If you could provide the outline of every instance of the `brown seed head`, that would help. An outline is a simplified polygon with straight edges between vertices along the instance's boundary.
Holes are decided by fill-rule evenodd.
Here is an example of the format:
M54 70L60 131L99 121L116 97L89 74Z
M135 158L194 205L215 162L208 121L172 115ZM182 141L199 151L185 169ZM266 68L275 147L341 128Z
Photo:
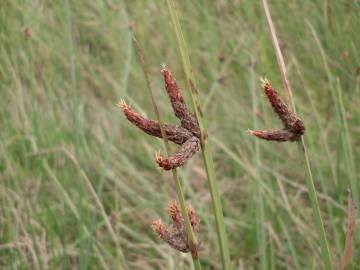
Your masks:
M200 224L200 220L197 216L193 207L189 206L188 209L188 214L191 224L193 228L196 239L195 243L191 245L188 242L188 240L185 223L179 204L175 201L168 203L167 212L168 212L173 224L167 228L166 227L161 220L153 221L152 227L155 232L159 237L165 241L173 248L179 251L184 252L191 252L193 257L197 257L200 244L199 238Z
M267 79L263 79L263 87L264 91L274 110L277 113L279 117L283 122L285 126L288 124L288 117L291 113L287 106L280 98L278 94Z
M282 130L258 130L252 131L254 130L249 130L249 133L252 135L265 140L274 141L284 142L287 141L295 141L299 139L300 135L297 134L289 131L290 130L284 129L280 129Z
M195 234L198 234L200 230L200 220L196 213L194 208L190 205L188 207L188 215L192 226Z
M289 109L287 105L283 102L278 94L267 79L263 79L262 84L264 92L272 106L274 110L283 123L284 127L283 129L271 130L263 130L249 131L249 133L253 135L262 139L276 141L297 141L304 134L305 128L303 121L293 112Z
M196 119L190 112L187 107L182 96L181 91L177 84L175 79L168 68L165 65L162 70L167 91L174 111L177 118L179 118L181 122L181 126L176 126L168 124L163 124L160 126L159 122L148 119L135 111L122 100L118 104L126 117L130 122L149 135L161 138L166 137L166 139L182 146L180 149L175 155L166 158L160 155L160 152L156 153L156 162L162 169L169 170L184 165L186 161L198 151L200 147L200 129Z
M170 216L174 223L177 227L180 225L184 222L183 219L182 213L180 207L180 205L175 201L173 201L168 204L167 210Z
M159 167L163 168L165 170L170 170L184 165L188 159L192 157L200 148L200 140L196 137L194 136L190 138L184 143L183 143L180 149L175 155L171 156L168 158L161 156L160 152L156 152L156 161Z
M175 101L179 102L184 103L184 100L181 94L181 91L177 84L176 80L173 76L169 69L168 69L166 65L163 65L161 72L163 75L166 89L168 93L169 97L171 101Z
M193 114L189 110L186 104L182 95L181 90L177 84L176 80L173 76L168 68L164 64L162 71L161 71L163 75L166 89L172 105L174 111L177 118L179 118L181 122L181 126L187 129L193 133L196 137L200 138L200 129L197 121Z
M165 225L163 223L161 219L154 221L151 226L154 231L161 239L166 239L169 233L169 232Z

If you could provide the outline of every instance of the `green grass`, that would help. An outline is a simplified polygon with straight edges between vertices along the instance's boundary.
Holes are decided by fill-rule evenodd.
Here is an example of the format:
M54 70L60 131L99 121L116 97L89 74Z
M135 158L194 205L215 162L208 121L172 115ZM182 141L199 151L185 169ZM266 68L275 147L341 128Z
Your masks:
M176 253L156 237L149 226L154 218L166 218L164 210L168 201L176 196L171 174L162 172L154 164L155 151L162 148L162 142L142 134L127 122L115 104L122 98L142 112L155 119L145 80L132 43L129 27L133 29L145 55L153 90L164 121L176 123L166 95L160 72L161 64L167 63L184 89L187 85L176 38L165 1L16 1L4 0L0 8L0 269L192 269L191 256ZM232 265L246 269L326 269L321 260L320 245L307 191L304 168L294 143L279 144L257 141L246 133L247 128L267 128L281 125L262 94L259 78L266 76L285 98L270 37L260 1L218 1L216 5L207 5L208 1L180 1L181 22L202 104L222 200ZM330 249L336 270L343 250L347 189L351 188L358 206L359 200L358 190L360 153L360 76L356 71L360 64L359 37L359 5L352 1L330 1L331 12L324 10L324 1L271 1L270 9L284 55L298 113L304 119L307 129L305 138ZM187 200L193 204L202 219L200 256L203 269L220 269L221 263L205 170L201 155L197 154L179 173ZM360 269L360 238L358 232L352 269ZM21 31L27 26L33 35L26 39ZM191 101L188 91L184 91L189 105Z

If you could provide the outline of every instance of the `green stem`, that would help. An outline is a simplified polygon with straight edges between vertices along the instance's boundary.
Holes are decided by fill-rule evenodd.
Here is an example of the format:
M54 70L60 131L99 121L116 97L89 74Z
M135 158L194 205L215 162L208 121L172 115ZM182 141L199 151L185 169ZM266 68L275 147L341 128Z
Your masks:
M192 252L192 258L195 270L201 270L201 266L200 261L198 255L196 239L193 231L189 217L187 211L184 195L179 177L176 169L173 169L172 172L175 183L176 190L178 197L180 205L184 218L188 237L189 247L190 245L190 250L195 251L195 253Z
M352 146L350 133L347 119L346 118L346 112L339 80L337 78L337 87L338 99L339 103L340 115L345 137L343 140L346 148L346 159L348 166L348 170L353 198L357 205L359 205L359 200L358 183L356 177L356 172Z
M176 36L188 85L193 107L201 132L201 140L202 154L206 170L211 196L217 232L218 242L220 250L223 269L226 270L231 269L229 249L228 246L228 241L225 226L222 205L219 190L218 183L216 178L212 155L210 149L208 142L207 133L203 122L200 104L198 99L195 81L193 75L189 56L179 20L175 4L175 0L167 0L167 3Z
M260 149L259 140L254 140L254 144L255 152L254 162L256 166L254 181L256 188L256 225L257 243L260 247L259 246L260 256L260 263L261 267L260 269L264 270L268 270L267 247L267 237L265 227L264 197L263 192L262 185L261 187L262 179L261 173L259 169L261 165L260 154ZM256 131L258 128L256 113L258 110L258 96L255 90L255 71L253 66L250 72L252 102L253 116L253 127ZM255 62L255 60L253 59L250 61ZM272 250L271 245L270 248Z
M332 259L330 253L323 222L321 215L319 203L318 203L316 191L310 163L305 142L303 137L301 137L301 141L298 142L299 147L301 150L301 155L303 158L306 169L306 182L309 194L316 225L320 239L320 243L322 252L323 260L326 265L326 269L331 270L333 269ZM263 0L263 5L268 25L270 30L272 41L275 51L280 72L283 84L287 92L288 98L294 112L296 111L291 88L290 83L287 77L286 68L282 53L279 44L273 23L270 13L268 5L267 0Z
M320 238L320 242L321 248L323 255L323 259L326 265L326 269L333 270L332 263L332 259L330 253L330 251L327 240L323 222L318 201L311 168L309 157L308 157L306 145L303 136L298 143L300 151L303 155L301 155L306 168L306 183L311 203L315 221L318 231Z
M172 169L172 173L179 202L183 217L184 217L186 227L188 242L192 255L193 263L195 270L201 270L201 266L200 261L198 255L196 238L189 218L188 213L186 206L184 194L181 184L181 182L176 169ZM138 43L134 37L133 42L138 55L140 59L141 64L146 81L147 89L151 98L151 101L158 121L160 125L161 134L162 134L166 156L169 156L170 150L169 144L164 131L163 128L162 120L160 112L154 97L149 78L142 51Z

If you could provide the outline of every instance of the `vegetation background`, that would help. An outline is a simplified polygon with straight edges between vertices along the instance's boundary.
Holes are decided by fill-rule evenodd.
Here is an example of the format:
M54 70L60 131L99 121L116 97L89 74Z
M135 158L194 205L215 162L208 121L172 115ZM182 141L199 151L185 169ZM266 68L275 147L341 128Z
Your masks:
M0 8L0 269L191 269L191 257L187 254L179 254L157 238L149 226L154 219L167 217L164 209L169 201L176 198L171 175L158 169L154 162L155 151L162 148L162 141L144 135L127 122L115 104L122 98L150 118L155 118L139 61L132 44L132 30L143 50L157 102L166 121L175 123L160 72L161 64L166 63L176 76L180 85L186 87L178 48L165 1L95 0L89 1L1 0ZM263 10L260 1L197 0L193 1L179 1L183 28L200 92L220 186L233 266L240 269L322 269L318 239L305 183L304 168L294 143L270 143L250 137L246 129L282 126L262 94L259 78L266 76L285 98ZM339 265L344 243L344 228L346 221L346 200L351 181L359 181L360 143L360 1L282 1L271 1L270 7L285 58L298 112L306 124L306 140L328 238L335 263ZM180 172L187 198L197 209L202 221L200 260L204 269L220 269L220 261L206 177L201 156L197 154ZM360 236L357 240L351 269L360 269ZM261 198L264 207L258 207Z

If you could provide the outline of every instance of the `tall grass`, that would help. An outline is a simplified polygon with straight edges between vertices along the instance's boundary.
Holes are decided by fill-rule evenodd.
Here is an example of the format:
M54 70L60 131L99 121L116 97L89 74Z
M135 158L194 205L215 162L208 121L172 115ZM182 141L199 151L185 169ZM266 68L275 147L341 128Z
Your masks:
M186 80L166 1L126 1L126 7L122 1L71 1L71 33L65 1L17 1L3 0L0 9L0 269L57 269L193 269L191 256L182 256L158 240L149 227L153 218L164 217L164 202L177 196L171 174L160 174L154 166L154 152L162 147L162 142L142 135L125 121L113 103L123 97L138 110L145 114L153 111L142 70L133 47L129 26L133 29L145 55L155 97L164 122L175 122L158 68L163 63L170 65L184 91ZM265 260L268 269L325 269L318 244L319 240L304 175L304 167L299 165L296 145L282 145L257 142L245 132L248 127L275 126L279 124L261 95L257 79L266 75L276 87L282 84L260 1L216 1L217 5L208 5L208 1L177 1L182 14L180 19L205 114L204 123L207 127L222 203L228 237L231 262L236 269L259 269ZM324 0L299 2L290 1L271 1L271 9L294 92L297 111L307 125L306 142L319 203L335 268L339 268L345 240L346 199L351 177L359 182L360 141L358 137L360 78L356 71L360 61L358 27L359 15L357 2L331 1L331 30L324 20ZM221 269L211 201L201 155L197 155L178 171L186 200L191 201L201 218L201 263L203 269ZM349 267L355 269L359 267L359 237L354 240L353 259ZM73 106L72 68L76 70L77 108ZM74 118L76 108L78 117L79 139L76 144ZM74 54L72 63L69 52L69 35L73 38ZM260 191L263 204L263 217L258 203ZM25 28L32 30L29 38L23 34ZM266 253L261 253L263 242L267 244ZM350 157L355 165L350 171ZM108 222L115 233L115 241Z

